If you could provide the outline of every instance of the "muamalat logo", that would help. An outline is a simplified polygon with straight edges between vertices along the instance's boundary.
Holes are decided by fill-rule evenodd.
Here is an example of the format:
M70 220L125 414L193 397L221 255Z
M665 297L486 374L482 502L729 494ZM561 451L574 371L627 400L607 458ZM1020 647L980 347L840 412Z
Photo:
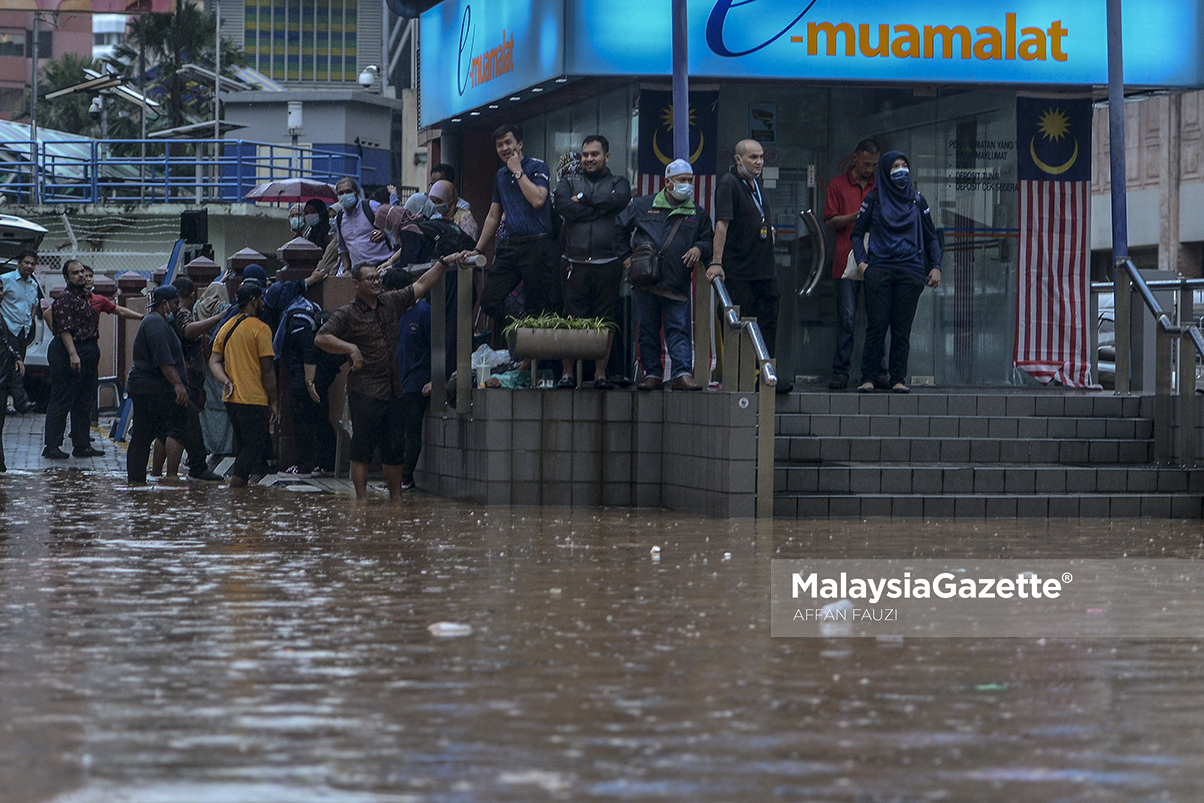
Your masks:
M514 36L502 30L500 44L479 55L473 56L476 30L471 20L471 6L466 6L462 18L457 64L457 76L458 92L462 96L469 86L476 87L514 70L513 56Z
M1002 20L982 20L991 23L975 26L938 24L917 25L899 22L858 23L821 21L807 22L805 36L795 28L819 1L811 0L782 28L775 24L759 36L754 34L750 45L730 46L725 40L726 25L731 22L745 34L758 23L755 13L732 13L737 7L750 5L754 0L716 0L708 17L705 39L710 50L718 56L730 58L745 56L763 49L788 34L790 43L805 45L807 56L877 57L980 60L1068 61L1067 42L1070 32L1058 19L1045 26L1021 25L1016 13L1005 13Z

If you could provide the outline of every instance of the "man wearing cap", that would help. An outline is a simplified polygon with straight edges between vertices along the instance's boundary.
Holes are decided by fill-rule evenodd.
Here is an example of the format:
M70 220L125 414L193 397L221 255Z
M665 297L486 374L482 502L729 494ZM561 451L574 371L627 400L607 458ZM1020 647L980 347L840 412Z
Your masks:
M664 372L661 357L661 330L671 363L672 390L699 391L705 386L693 380L693 352L689 311L690 285L695 266L711 257L714 232L708 214L694 202L694 177L691 165L685 159L676 159L666 166L664 188L658 193L637 198L618 216L616 223L633 248L646 243L663 253L660 278L657 284L632 288L639 331L639 351L644 377L636 386L641 390L651 391L662 388Z
M708 281L723 280L734 304L739 306L742 317L756 318L770 357L776 356L776 334L779 300L774 251L774 231L771 212L761 179L764 163L763 147L756 140L747 139L736 143L733 166L717 183L715 193L715 228L714 255L706 274ZM791 383L779 380L775 392L786 393L793 389Z
M215 481L221 478L208 470L199 421L199 409L190 399L185 379L187 375L186 362L181 343L172 326L172 321L180 306L179 290L171 284L154 289L151 308L143 319L133 342L133 364L127 380L127 391L133 403L133 420L127 456L127 479L130 484L145 484L151 446L157 438L166 438L169 433L179 436L189 456L190 476L195 479Z
M256 282L244 282L235 294L238 315L221 326L213 340L209 365L211 373L223 387L223 398L233 427L237 456L230 472L230 488L244 488L252 474L263 472L263 457L271 440L271 428L278 416L278 409L272 333L268 325L257 317L262 305L262 290Z
M554 211L564 219L564 241L567 270L564 286L565 315L584 318L602 318L615 323L623 271L622 261L628 250L626 239L614 224L618 216L628 205L632 194L628 180L609 171L609 143L602 135L591 135L584 139L581 154L583 170L580 174L568 174L558 184L553 196ZM594 388L611 390L615 385L605 375L608 358L595 361ZM572 388L576 386L572 361L565 360L563 376L557 387Z

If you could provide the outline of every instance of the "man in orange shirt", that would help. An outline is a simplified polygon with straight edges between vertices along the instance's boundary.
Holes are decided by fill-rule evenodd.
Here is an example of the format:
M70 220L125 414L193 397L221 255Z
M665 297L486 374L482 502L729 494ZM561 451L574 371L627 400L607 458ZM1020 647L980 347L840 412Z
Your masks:
M233 427L237 455L230 473L230 488L245 487L253 473L263 473L262 462L278 413L272 334L268 325L257 317L263 303L262 290L257 284L244 283L235 294L239 313L220 328L214 338L209 365L214 378L223 386L223 399Z

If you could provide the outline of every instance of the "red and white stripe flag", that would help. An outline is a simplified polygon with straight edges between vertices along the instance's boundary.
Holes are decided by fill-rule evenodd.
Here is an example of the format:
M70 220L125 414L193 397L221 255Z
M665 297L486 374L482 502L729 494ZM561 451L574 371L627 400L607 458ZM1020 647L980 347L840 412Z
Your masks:
M1053 379L1069 387L1094 387L1090 371L1090 310L1089 265L1090 182L1030 181L1020 181L1018 303L1014 363L1045 385Z
M1090 313L1090 99L1019 97L1017 101L1019 207L1018 282L1014 364L1045 385L1054 380L1068 387L1096 387L1091 378L1090 327L1093 323Z

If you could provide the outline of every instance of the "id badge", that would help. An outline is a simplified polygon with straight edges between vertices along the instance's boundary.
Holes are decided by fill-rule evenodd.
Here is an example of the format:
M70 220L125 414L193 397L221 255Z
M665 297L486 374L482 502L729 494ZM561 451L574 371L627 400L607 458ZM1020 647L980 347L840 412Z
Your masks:
M768 240L768 225L763 224L760 229L760 240Z

